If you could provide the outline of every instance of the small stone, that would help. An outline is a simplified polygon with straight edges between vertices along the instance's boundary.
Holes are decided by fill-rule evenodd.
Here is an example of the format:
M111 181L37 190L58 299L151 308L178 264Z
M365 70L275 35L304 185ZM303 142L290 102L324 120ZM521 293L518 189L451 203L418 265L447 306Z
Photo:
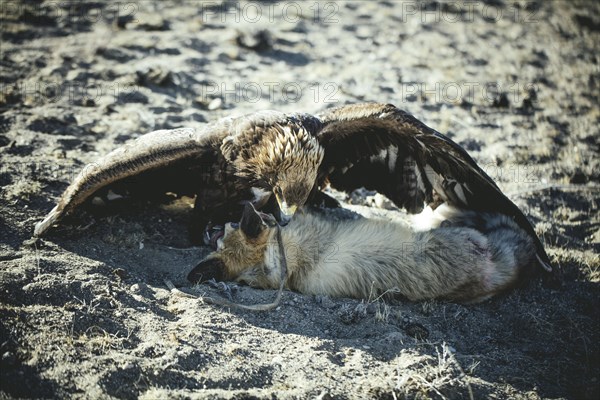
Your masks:
M6 364L11 365L9 364L14 364L16 360L16 358L15 354L9 351L7 351L2 355L2 359L1 357L3 363Z
M273 45L273 39L271 34L268 30L264 29L253 32L238 32L235 40L237 45L243 48L259 52L266 51L271 49Z
M134 56L124 51L117 48L112 48L100 47L96 50L96 54L106 59L116 61L122 63L129 61L134 58Z
M136 366L135 364L131 362L127 362L122 366L122 370L130 370L135 368Z
M170 84L174 83L172 74L169 70L159 67L154 67L144 71L137 71L136 74L138 83L146 86L150 85L167 86Z
M142 93L134 87L131 88L134 90L130 90L119 92L117 97L118 103L136 103L147 104L149 101L148 97Z
M495 107L500 108L507 108L511 105L510 104L508 97L506 93L500 93L497 98L495 98L492 105Z
M327 296L317 296L316 298L316 302L326 309L330 309L335 307L335 303Z
M365 313L359 310L355 309L345 309L340 312L338 317L341 322L347 325L353 324L358 322L364 318L365 317Z
M117 268L112 271L120 280L123 280L127 278L128 276L127 272L123 269L121 268Z
M222 99L219 96L211 101L210 102L207 107L208 110L213 111L221 108L221 107L223 103Z
M120 15L115 19L114 23L118 28L123 29L125 28L127 24L134 21L134 19L133 15L127 14L129 15Z
M136 18L137 22L137 29L148 31L164 31L169 30L170 26L168 22L159 15L154 13L143 13L145 14L140 14L138 18ZM135 25L133 23L126 25Z
M34 283L30 283L25 285L22 287L22 290L26 292L32 289L35 285Z
M580 171L577 171L570 177L569 182L572 184L583 184L587 183L588 179L588 178L584 173Z
M370 303L367 305L366 312L367 314L371 314L371 315L376 313L380 306L378 303L374 302L375 303Z

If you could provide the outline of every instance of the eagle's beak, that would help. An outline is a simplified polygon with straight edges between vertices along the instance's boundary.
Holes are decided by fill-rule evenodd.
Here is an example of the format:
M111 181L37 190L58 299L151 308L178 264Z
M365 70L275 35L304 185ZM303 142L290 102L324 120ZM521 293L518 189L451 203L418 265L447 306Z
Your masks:
M297 205L288 205L286 201L282 201L284 202L279 203L281 224L283 225L287 225L295 213L297 209Z

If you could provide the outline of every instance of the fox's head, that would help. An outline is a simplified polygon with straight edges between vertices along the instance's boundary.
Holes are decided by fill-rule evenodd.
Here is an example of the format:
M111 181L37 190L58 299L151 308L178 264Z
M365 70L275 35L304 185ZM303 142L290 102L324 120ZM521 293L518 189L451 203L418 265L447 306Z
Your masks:
M276 288L279 284L279 276L277 271L269 270L265 264L265 259L268 245L276 240L275 236L277 227L277 222L274 217L256 211L251 203L247 203L244 209L242 217L239 223L229 223L225 225L224 230L221 237L216 240L217 250L209 255L188 274L188 280L194 283L198 283L213 279L219 281L234 280L244 282L250 285L265 288L271 287Z

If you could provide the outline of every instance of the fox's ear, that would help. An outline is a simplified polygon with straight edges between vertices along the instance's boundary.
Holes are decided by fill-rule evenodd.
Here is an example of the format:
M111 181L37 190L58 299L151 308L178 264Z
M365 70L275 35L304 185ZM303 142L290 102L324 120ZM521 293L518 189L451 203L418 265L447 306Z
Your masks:
M199 263L187 276L188 281L195 283L199 283L214 279L218 281L221 281L225 279L225 265L223 261L219 258L208 258Z
M246 203L240 223L240 228L245 235L250 238L257 238L259 235L267 226L263 221L259 213L256 211L251 203Z

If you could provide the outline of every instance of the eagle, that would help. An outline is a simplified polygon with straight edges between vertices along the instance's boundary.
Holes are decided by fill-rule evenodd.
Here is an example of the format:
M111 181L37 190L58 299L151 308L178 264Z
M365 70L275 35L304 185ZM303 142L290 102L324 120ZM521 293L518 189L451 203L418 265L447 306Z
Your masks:
M421 212L426 205L434 208L444 203L463 209L504 214L510 217L535 240L539 264L544 270L555 273L543 245L525 215L499 188L462 147L446 136L429 127L410 114L390 104L364 103L333 108L317 115L263 111L234 118L224 118L197 130L187 128L154 131L125 144L83 168L46 217L34 227L34 235L40 237L55 223L89 198L109 189L147 193L172 192L182 196L195 196L195 212L203 222L221 223L239 220L245 204L250 201L257 209L271 210L283 225L306 203L333 203L321 190L329 185L335 189L348 192L361 187L383 194L399 207L413 214Z

